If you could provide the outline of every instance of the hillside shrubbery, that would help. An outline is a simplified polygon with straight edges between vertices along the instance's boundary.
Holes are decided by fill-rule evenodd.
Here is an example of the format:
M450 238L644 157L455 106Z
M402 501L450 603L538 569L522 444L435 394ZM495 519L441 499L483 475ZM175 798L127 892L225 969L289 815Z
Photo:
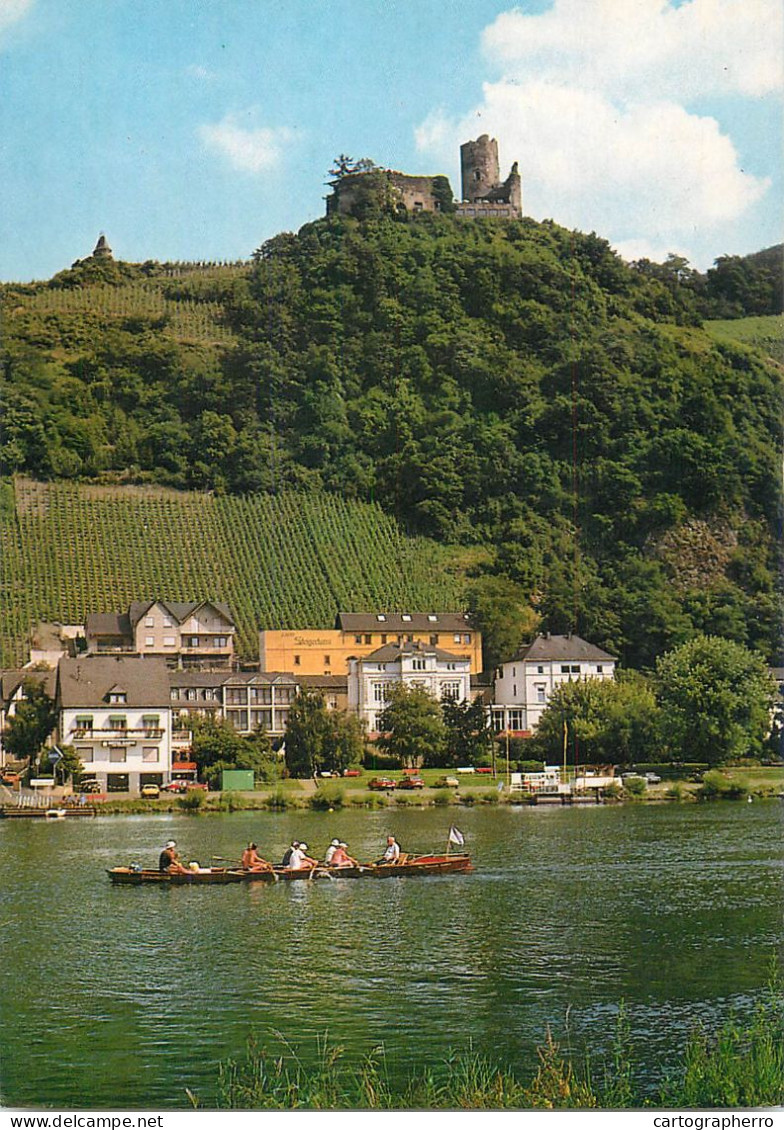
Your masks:
M150 268L141 282L165 289L168 302L219 303L222 341L173 336L171 318L39 312L25 288L6 288L7 349L2 470L44 477L110 476L232 493L280 491L284 487L376 501L411 529L448 541L493 548L470 597L490 630L497 622L487 588L496 577L552 631L575 630L635 665L651 666L656 655L699 632L721 635L773 655L778 641L777 564L781 382L776 372L746 348L714 344L699 327L706 291L681 264L626 266L602 239L543 223L466 222L423 215L414 221L329 219L272 239L257 252L252 269L206 280L158 278Z

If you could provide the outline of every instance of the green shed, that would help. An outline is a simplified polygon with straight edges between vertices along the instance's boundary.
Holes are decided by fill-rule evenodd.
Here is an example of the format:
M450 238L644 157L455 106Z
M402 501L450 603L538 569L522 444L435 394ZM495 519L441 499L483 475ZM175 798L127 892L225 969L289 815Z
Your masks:
M254 774L253 770L238 769L229 770L225 769L221 771L221 790L252 791L254 788Z

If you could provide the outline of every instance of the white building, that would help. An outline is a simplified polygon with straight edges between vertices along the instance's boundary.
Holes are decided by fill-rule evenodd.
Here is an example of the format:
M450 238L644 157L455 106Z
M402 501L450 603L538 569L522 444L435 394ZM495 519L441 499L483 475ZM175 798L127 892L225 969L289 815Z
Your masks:
M471 661L469 657L456 655L420 641L387 644L367 656L349 659L348 692L348 708L359 716L371 733L378 732L378 719L386 704L391 686L401 683L410 689L417 687L424 689L438 702L448 698L458 702L471 701Z
M86 656L78 659L62 659L58 666L57 698L58 716L58 744L72 745L84 766L85 773L94 776L106 791L137 793L143 784L164 784L171 778L171 744L172 718L168 670L164 660L151 658Z
M594 678L603 679L613 678L617 658L576 635L552 635L548 634L539 636L516 656L499 667L496 672L492 713L493 729L499 732L529 733L535 729L555 688L565 682Z

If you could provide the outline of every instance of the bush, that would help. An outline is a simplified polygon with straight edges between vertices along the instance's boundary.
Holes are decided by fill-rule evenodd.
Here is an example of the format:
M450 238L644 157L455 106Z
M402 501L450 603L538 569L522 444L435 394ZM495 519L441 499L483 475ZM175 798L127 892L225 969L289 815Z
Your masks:
M189 812L194 812L199 811L205 808L207 803L207 795L205 791L201 789L191 789L178 799L179 808Z
M709 800L713 799L734 800L745 799L749 794L749 788L747 783L741 780L733 781L728 778L720 770L709 770L703 775L702 786L699 793L701 799Z
M647 792L647 783L645 779L641 777L632 777L624 780L623 787L627 794L633 797L641 797Z
M325 811L330 809L343 808L345 801L344 787L335 782L320 782L315 793L310 799L310 805L313 809Z

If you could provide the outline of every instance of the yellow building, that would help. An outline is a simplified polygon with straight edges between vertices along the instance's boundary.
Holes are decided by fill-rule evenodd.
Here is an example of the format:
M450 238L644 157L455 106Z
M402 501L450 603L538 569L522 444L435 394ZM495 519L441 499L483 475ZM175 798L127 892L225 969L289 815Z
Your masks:
M482 670L481 633L471 625L467 613L338 613L335 629L321 630L303 629L281 630L265 630L260 632L260 670L284 672L306 675L347 675L349 659L363 657L386 644L420 642L441 648L470 661L470 673L475 674Z

